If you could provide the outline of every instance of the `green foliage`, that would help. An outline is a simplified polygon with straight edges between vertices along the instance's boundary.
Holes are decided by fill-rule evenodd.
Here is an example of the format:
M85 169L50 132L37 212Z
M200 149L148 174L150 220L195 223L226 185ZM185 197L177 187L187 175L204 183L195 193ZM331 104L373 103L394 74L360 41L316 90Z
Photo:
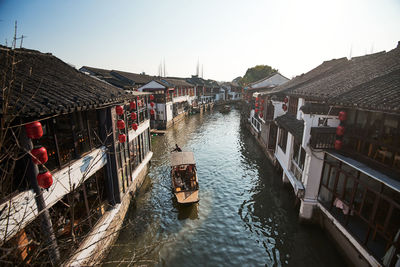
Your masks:
M241 83L245 85L259 80L269 76L274 73L278 72L278 70L277 69L273 69L271 66L265 65L257 65L257 66L247 69L246 73L242 79L241 78Z

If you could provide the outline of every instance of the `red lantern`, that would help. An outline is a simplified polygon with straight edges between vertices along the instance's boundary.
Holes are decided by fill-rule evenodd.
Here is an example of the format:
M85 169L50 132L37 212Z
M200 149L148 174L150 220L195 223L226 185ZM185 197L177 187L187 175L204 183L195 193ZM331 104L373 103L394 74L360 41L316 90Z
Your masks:
M155 103L154 102L150 102L150 106L153 107L154 107Z
M259 113L259 117L262 118L263 118L263 113Z
M343 136L345 131L345 127L341 125L340 124L337 128L336 133L336 135L341 136Z
M341 121L345 121L347 118L347 113L344 111L340 111L339 114L339 120Z
M284 99L284 103L288 103L288 97L285 97Z
M125 122L122 120L118 120L117 123L117 128L121 130L125 128Z
M28 138L33 139L38 139L42 137L43 135L43 131L41 123L39 121L35 121L25 125L25 127L26 133Z
M153 101L154 99L154 95L150 95L150 100Z
M37 179L38 185L42 188L46 189L50 187L52 185L53 181L52 175L48 170L47 172L41 173L40 172L37 176Z
M116 112L118 115L122 115L123 113L123 107L119 105L117 106L116 107Z
M34 164L40 165L41 164L45 164L48 160L48 156L47 151L45 147L41 147L39 148L35 148L31 151L32 157L32 161L33 159Z
M259 97L256 97L256 101L259 101Z
M261 102L263 105L265 101L264 100L263 98L261 101Z
M257 108L259 106L258 102L256 102L255 105Z
M282 106L283 111L287 111L287 106L288 105L284 104Z
M131 110L135 110L136 108L136 104L133 100L133 102L130 102L130 108Z
M133 130L137 131L136 130L138 129L138 125L135 123L133 123L132 126Z
M341 149L343 144L341 140L336 140L334 146L336 150L340 150Z
M126 135L124 134L120 134L118 138L120 143L122 143L126 142Z
M260 110L263 111L264 110L264 106L261 106Z
M132 120L136 120L137 118L137 114L134 112L131 113L131 118Z
M140 100L140 98L141 97L137 96L137 100Z
M258 109L256 107L255 112L256 113L258 113Z
M154 115L155 113L154 109L151 109L150 112L151 115Z

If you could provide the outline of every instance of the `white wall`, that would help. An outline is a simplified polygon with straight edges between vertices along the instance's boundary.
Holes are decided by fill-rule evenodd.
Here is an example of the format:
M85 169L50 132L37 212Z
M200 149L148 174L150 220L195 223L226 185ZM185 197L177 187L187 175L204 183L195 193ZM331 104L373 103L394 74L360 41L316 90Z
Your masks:
M173 119L173 106L172 102L167 102L165 108L166 106L166 120L167 122Z
M265 80L263 80L257 83L252 84L251 87L252 88L257 88L270 86L271 87L275 87L289 81L287 78L278 73Z
M288 111L283 111L282 106L283 102L279 101L273 101L272 99L271 103L273 104L274 108L274 119L273 117L274 121L277 117L279 117L283 115Z

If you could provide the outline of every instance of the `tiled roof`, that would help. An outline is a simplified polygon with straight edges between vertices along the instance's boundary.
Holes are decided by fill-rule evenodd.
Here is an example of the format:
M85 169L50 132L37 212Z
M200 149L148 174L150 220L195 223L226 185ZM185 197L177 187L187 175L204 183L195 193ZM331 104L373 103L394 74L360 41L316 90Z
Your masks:
M144 74L139 74L122 71L114 70L113 70L110 72L114 75L116 74L124 77L132 81L136 84L143 85L155 79L157 77Z
M329 100L327 103L338 106L362 108L379 111L388 111L400 113L400 69L396 70L357 86L348 92L347 92Z
M0 51L0 70L3 78L6 85L12 81L12 93L10 97L8 114L17 114L22 117L35 117L54 114L67 113L81 109L89 109L114 104L126 99L133 99L135 94L144 94L139 92L127 93L123 90L91 77L82 73L50 54L45 54L34 50L1 48ZM13 55L15 58L15 65L14 76L11 72ZM1 99L3 104L5 99Z
M310 71L306 73L296 77L281 85L274 88L271 92L272 93L280 92L291 91L295 89L306 85L323 77L336 70L348 61L346 58L341 58L339 59L335 59L328 61L323 62L322 64Z
M156 80L158 80L164 83L165 85L175 87L193 87L193 84L187 82L183 79L173 78L160 78Z
M298 140L302 140L304 129L304 121L302 120L297 120L295 116L291 114L287 113L275 119L275 120L278 125L283 128L289 132Z

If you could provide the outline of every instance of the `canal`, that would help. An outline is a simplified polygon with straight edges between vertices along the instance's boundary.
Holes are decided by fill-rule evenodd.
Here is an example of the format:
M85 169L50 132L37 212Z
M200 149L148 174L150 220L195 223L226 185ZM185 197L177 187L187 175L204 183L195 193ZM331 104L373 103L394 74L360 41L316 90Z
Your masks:
M154 154L148 176L137 197L130 207L118 240L104 261L104 266L113 266L119 263L124 266L129 264L149 266L285 266L344 266L345 264L333 244L322 230L315 226L299 224L295 200L289 188L282 185L281 179L247 130L240 125L240 111L233 109L229 114L223 114L216 111L208 114L191 116L168 130L166 135L153 137L152 148ZM169 162L170 152L176 143L185 151L193 151L196 157L200 190L200 202L193 206L181 207L176 204L170 187Z

